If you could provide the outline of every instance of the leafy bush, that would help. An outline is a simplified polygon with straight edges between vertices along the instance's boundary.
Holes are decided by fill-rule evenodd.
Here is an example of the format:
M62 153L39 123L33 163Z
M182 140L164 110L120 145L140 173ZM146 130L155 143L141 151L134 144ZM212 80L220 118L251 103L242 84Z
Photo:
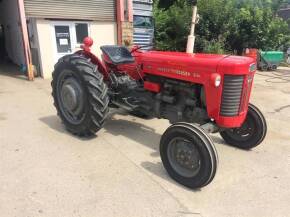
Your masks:
M256 48L266 50L272 50L283 49L290 44L290 32L287 23L275 15L283 0L200 0L198 4L198 12L200 16L200 21L196 28L196 42L195 49L197 52L218 53L226 53L230 52L240 54L246 47ZM189 31L192 13L192 7L188 4L188 0L181 0L171 1L167 1L166 8L161 8L157 6L162 5L160 1L155 0L154 14L156 21L156 47L161 50L165 50L184 51L186 46L187 38Z
M155 39L157 48L161 50L184 51L186 46L185 45L187 38L190 26L191 19L190 18L192 11L185 1L179 0L167 10L159 9L155 6L154 14L156 25L156 34ZM155 1L155 5L157 5L159 1Z
M219 41L214 41L214 40L209 42L205 40L205 44L203 48L203 52L205 53L220 54L224 54L225 52L224 47L224 43Z

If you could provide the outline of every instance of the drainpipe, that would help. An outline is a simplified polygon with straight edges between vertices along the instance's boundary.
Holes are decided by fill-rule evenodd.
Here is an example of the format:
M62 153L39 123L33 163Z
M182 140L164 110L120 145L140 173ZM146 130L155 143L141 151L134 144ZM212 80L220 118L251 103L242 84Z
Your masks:
M24 52L26 63L28 75L28 79L29 81L33 81L34 79L34 75L32 65L32 60L31 56L29 40L27 26L25 13L24 2L23 0L18 0L18 7L20 20L22 32L22 36L24 49Z
M133 24L133 0L122 0L117 0L117 23L118 41L118 45L122 45L123 43L123 39L125 39L127 38L123 38L124 29L127 29L128 27L127 25ZM125 10L127 11L126 16L125 18ZM126 1L126 9L125 6L125 1ZM129 22L130 24L128 24ZM126 35L125 37L127 37Z
M117 37L118 45L122 45L122 22L124 22L124 0L116 0L117 6L117 35L118 35Z
M132 23L133 21L133 0L128 0L128 10L127 8L128 12L128 21Z

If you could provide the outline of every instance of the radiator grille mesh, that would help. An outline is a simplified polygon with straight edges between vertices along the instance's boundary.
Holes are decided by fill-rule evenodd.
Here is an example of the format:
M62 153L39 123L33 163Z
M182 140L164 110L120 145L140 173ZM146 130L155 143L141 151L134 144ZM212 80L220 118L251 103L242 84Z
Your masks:
M221 109L221 116L230 117L236 116L239 115L240 106L241 102L244 79L244 76L239 76L225 75L224 80Z

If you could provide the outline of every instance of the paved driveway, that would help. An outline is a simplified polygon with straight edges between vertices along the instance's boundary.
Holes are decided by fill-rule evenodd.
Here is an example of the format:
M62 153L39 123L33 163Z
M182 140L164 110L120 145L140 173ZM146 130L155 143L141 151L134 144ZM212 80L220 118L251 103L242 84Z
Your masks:
M12 77L0 72L0 217L91 217L95 216L138 217L185 217L189 216L216 217L248 217L267 216L283 217L290 216L290 81L273 78L281 76L282 71L275 74L264 72L257 76L252 101L265 113L269 127L269 133L264 143L252 151L242 151L225 145L219 136L213 136L219 154L220 164L216 178L209 186L198 191L191 191L172 181L163 168L159 157L158 146L161 135L170 124L165 120L144 120L124 114L112 113L105 127L94 139L79 139L67 133L61 123L52 104L50 81L39 79L32 83L17 77Z

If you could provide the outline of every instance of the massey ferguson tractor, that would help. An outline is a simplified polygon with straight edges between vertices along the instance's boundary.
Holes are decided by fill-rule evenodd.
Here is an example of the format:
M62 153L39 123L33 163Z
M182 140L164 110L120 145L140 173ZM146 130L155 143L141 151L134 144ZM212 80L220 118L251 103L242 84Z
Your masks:
M256 67L255 61L247 57L193 53L194 41L194 26L196 22L196 5L194 5L192 29L188 40L187 53L175 52L143 51L140 47L136 46L129 50L122 46L102 46L102 60L95 56L90 49L93 43L92 38L85 38L82 50L70 55L62 57L55 66L52 83L54 103L60 117L68 131L75 135L82 137L93 135L102 129L110 108L119 108L143 117L155 117L161 119L168 119L171 125L163 135L160 142L160 153L163 164L170 177L185 186L194 189L204 187L212 181L216 173L218 161L217 153L209 134L218 132L227 144L243 149L251 149L262 143L266 135L267 129L265 118L258 108L249 103Z

